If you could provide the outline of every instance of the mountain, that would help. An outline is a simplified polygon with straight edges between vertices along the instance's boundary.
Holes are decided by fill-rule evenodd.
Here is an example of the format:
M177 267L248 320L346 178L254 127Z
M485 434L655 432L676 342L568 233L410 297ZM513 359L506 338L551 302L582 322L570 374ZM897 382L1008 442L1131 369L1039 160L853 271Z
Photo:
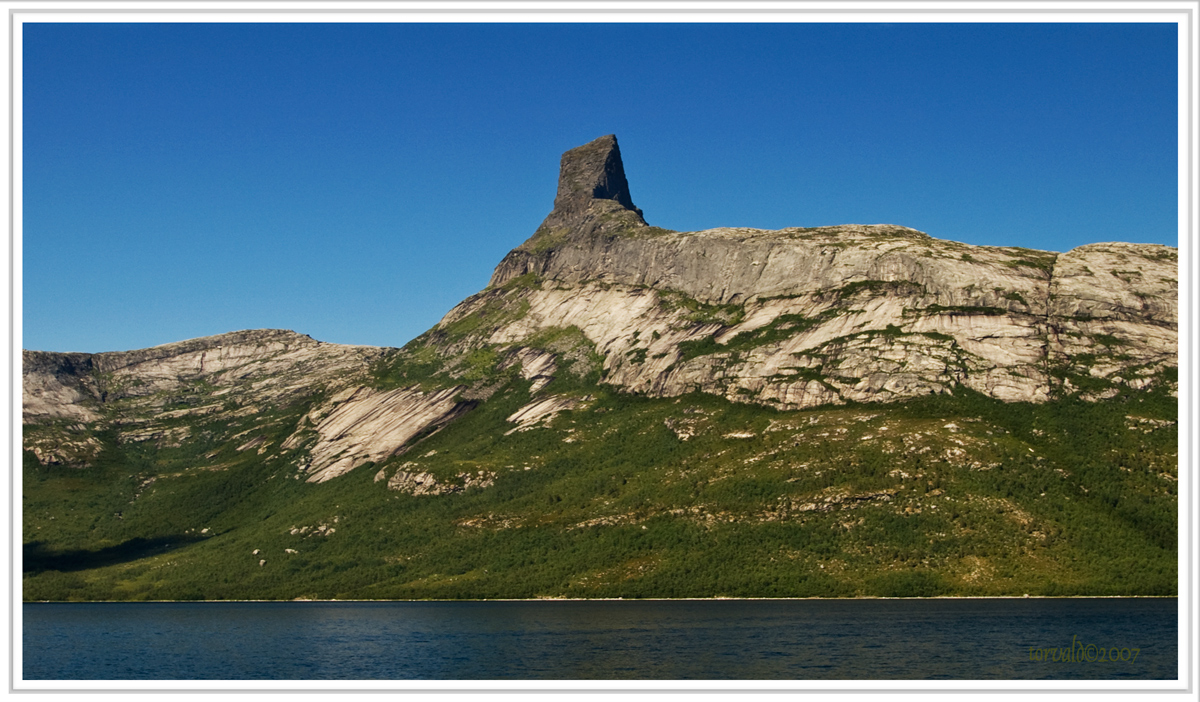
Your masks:
M502 259L486 289L457 305L432 329L400 349L325 344L287 330L242 331L130 352L80 354L23 352L25 598L83 599L1024 594L1173 594L1176 589L1177 253L1166 246L1100 242L1063 253L961 244L895 225L675 232L649 225L632 200L616 139L610 135L564 153L554 208L531 237Z

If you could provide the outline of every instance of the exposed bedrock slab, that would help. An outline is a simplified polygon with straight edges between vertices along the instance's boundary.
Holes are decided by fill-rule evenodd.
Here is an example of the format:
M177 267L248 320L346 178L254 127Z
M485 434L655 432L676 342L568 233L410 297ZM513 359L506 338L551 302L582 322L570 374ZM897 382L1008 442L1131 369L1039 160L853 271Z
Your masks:
M412 387L378 391L374 364L395 350L323 343L282 329L237 332L134 351L93 354L23 352L23 445L44 463L86 465L103 446L101 430L112 430L119 443L152 442L160 449L217 437L243 452L288 452L289 466L302 464L309 481L324 482L367 462L383 462L501 390L516 375L529 382L532 398L509 418L513 432L542 425L563 410L586 407L585 399L555 391L555 377L595 378L629 392L667 398L697 391L786 410L849 402L885 402L970 388L1000 400L1042 402L1069 392L1094 401L1161 382L1175 388L1169 368L1178 367L1178 251L1164 245L1093 243L1064 253L963 244L888 224L762 229L728 227L680 233L648 225L632 198L615 135L607 135L563 154L554 208L534 233L498 263L487 289L454 307L423 340L420 378L437 375L428 393ZM432 490L431 476L415 471L400 480L408 491ZM271 443L290 430L282 446Z
M458 401L457 397L464 386L426 393L417 388L401 388L385 392L363 387L351 389L332 398L331 402L314 410L307 419L315 425L316 441L310 450L311 458L308 468L308 482L320 483L341 475L369 461L377 462L399 453L406 443L420 434L439 427L472 407L474 403ZM303 444L303 432L299 431L284 444L284 448L292 448Z

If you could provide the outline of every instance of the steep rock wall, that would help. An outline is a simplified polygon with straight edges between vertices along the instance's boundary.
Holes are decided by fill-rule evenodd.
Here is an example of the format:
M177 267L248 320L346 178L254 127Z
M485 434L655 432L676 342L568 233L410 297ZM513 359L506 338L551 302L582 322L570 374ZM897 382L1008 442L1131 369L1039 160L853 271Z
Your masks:
M520 299L524 315L490 329L486 344L515 344L543 330L570 325L581 329L605 357L605 381L635 392L669 396L697 390L789 409L846 401L885 401L950 390L961 385L1006 401L1045 401L1056 393L1078 390L1071 376L1100 379L1103 386L1084 395L1093 399L1111 396L1124 387L1143 388L1164 369L1177 365L1177 255L1172 247L1118 243L1091 244L1063 254L1012 247L985 247L935 239L920 231L893 225L852 225L777 230L726 228L681 233L645 226L639 209L633 225L615 216L633 203L594 199L587 208L580 198L590 187L580 179L599 170L575 168L573 151L565 153L557 208L547 222L575 225L549 238L543 228L500 262L488 288ZM438 327L442 329L472 314L485 316L486 296L475 296L450 312ZM604 137L584 147L594 163L605 148L609 165L620 153ZM560 213L560 200L571 204Z

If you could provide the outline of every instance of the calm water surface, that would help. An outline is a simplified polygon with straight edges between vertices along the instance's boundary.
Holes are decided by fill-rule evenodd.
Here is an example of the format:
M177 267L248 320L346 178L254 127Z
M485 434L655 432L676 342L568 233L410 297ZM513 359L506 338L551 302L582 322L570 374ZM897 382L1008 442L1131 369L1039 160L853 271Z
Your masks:
M603 601L324 603L24 603L24 679L221 679L1092 679L1175 679L1177 675L1177 599L1025 599L1017 600ZM1062 662L1046 649L1069 651L1074 640L1080 659L1087 643L1093 659L1101 648L1132 660Z

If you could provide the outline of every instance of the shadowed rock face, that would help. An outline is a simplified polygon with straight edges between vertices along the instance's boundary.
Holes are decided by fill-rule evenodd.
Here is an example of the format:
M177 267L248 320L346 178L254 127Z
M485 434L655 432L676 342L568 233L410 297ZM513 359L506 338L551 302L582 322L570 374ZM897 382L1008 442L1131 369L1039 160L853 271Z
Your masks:
M553 210L543 223L542 227L574 226L580 223L594 200L610 200L641 217L641 210L634 206L631 197L615 135L607 135L564 153L561 160L559 182Z
M581 240L598 234L608 235L646 227L641 210L633 205L615 135L607 135L564 153L561 160L559 181L554 208L532 236L509 256L522 260L544 253L568 240Z

